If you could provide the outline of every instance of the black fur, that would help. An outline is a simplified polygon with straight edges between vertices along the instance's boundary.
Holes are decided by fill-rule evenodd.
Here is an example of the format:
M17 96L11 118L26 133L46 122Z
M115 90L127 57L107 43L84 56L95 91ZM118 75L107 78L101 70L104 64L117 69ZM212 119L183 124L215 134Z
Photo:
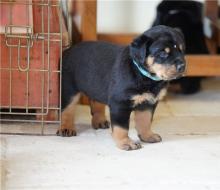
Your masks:
M144 67L146 57L154 52L159 52L161 51L159 47L163 48L169 45L173 46L173 44L178 43L184 44L183 38L179 32L169 27L162 26L158 26L152 28L134 40L130 46L120 46L105 42L83 42L65 51L63 55L62 84L62 110L66 107L71 100L71 97L75 95L79 92L86 94L89 98L103 103L109 105L112 125L116 124L124 128L128 129L129 125L130 112L135 109L140 110L149 109L154 111L157 103L153 105L148 102L144 102L141 104L134 107L131 98L132 96L148 92L157 96L162 88L166 87L168 81L155 81L142 75L133 63L133 60L135 60ZM171 59L170 65L177 55L171 55ZM184 60L183 52L179 52L179 56ZM160 55L154 55L156 59L160 59Z
M157 6L157 15L155 20L152 26L160 25L164 25L174 27L178 27L183 33L185 37L186 49L186 54L207 54L209 53L205 42L205 38L203 32L202 14L203 12L203 4L199 2L191 1L176 1L164 0ZM200 87L201 77L186 77L173 81L172 83L180 84L182 93L187 94L195 93L199 91Z

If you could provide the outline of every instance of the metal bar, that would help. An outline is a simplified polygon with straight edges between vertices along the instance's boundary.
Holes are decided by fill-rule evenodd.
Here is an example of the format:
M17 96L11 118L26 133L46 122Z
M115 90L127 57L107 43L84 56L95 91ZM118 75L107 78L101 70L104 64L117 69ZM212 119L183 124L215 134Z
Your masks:
M16 34L6 34L6 38L15 38L26 39L30 39L30 36L28 35L24 35L20 34L22 35Z
M16 107L12 107L12 109L25 109L25 107L23 106L14 106ZM41 109L41 106L31 106L30 109ZM0 110L1 109L5 109L3 108L8 109L9 109L9 106L1 106ZM59 107L50 107L50 111L52 109L57 109L58 111ZM1 111L0 113L2 113ZM5 111L4 113L6 113ZM7 113L8 113L8 112L7 111Z
M20 64L20 46L21 42L19 38L18 41L18 50L17 63L19 70L20 71L25 72L29 70L29 63L30 55L29 57L30 50L28 47L27 54L28 55L27 62L27 67L26 68L22 68Z
M20 122L24 123L28 122L29 124L29 122L34 123L40 123L43 121L39 120L32 120L34 119L30 120L26 120L22 119L24 120L18 119L20 120L16 119L12 119L14 120L8 119L1 119L2 122ZM57 123L58 125L59 121L45 121L45 123L57 124L55 123Z
M61 34L59 33L54 32L50 32L50 35L54 35L61 36ZM44 33L37 33L40 35L47 35L49 33L46 32L42 32Z
M48 114L46 113L47 114L43 113L33 113L27 112L29 113L24 112L24 113L15 112L11 112L10 115L23 115L23 116L27 115L31 115L35 116L36 115L37 116L44 115L44 116ZM1 112L2 116L3 114L7 115L8 113L9 112L5 113L7 112ZM22 108L25 110L26 108L27 107ZM31 109L33 108L28 108Z
M60 5L58 4L53 4L39 3L32 3L34 2L29 3L16 1L16 3L16 4L21 5L30 5L45 6L57 7ZM0 4L11 4L11 5L15 4L15 2L11 1L1 1Z
M22 25L18 25L12 24L12 21L10 24L5 27L5 31L7 34L8 32L7 33L8 30L9 29L14 27L15 28L25 28L26 30L26 28L30 29L30 33L28 30L29 35L30 34L34 33L32 32L32 28L29 26ZM12 33L11 30L10 33Z
M6 40L6 43L7 47L17 48L19 46L14 44L9 44ZM26 48L28 47L20 44L20 46L19 44L20 48Z
M35 34L30 35L32 34L28 35L16 34L6 34L6 37L11 38L16 38L27 39L42 40L48 40L42 35L48 35L48 33L36 33L38 34L33 35ZM57 36L61 36L56 33L51 33L51 35Z
M45 134L43 135L36 133L37 134L33 133L10 133L0 132L1 135L13 135L26 136L57 136L54 134Z
M60 70L60 79L59 83L60 81L59 88L59 109L60 107L59 111L59 115L60 127L62 123L62 116L61 118L62 114L61 106L62 100L62 49L63 45L62 40L63 33L62 26L62 14L61 16L62 10L62 4L60 0L59 15L60 31L60 35L61 33L60 38L60 68L59 66Z
M21 37L18 35L8 35L8 37L9 39L14 38L18 39L16 38L25 39L30 39L30 37L25 36L21 36ZM17 47L18 45L13 44L9 44L7 40L6 41L6 45L9 47ZM60 42L60 40L58 39L50 39L50 41L56 42ZM38 38L34 38L34 39L38 40L41 39L39 40L43 40L47 41L49 39L43 38L45 39L41 38L43 39ZM25 48L28 46L24 45L21 45L21 48ZM34 46L32 44L31 43L30 47ZM47 35L46 33L45 35ZM33 37L32 39L33 41Z
M47 8L47 28L48 36L47 49L48 55L47 53L47 58L48 70L50 70L50 6L48 5ZM49 103L49 97L50 81L50 72L46 73L48 74L47 83L47 108L46 113L48 113ZM44 132L44 117L42 117L41 133L43 136ZM46 1L48 2L48 4L50 4L50 0Z
M38 39L41 40L45 40L44 36L42 35L48 35L48 33L38 33L34 35L30 35L26 36L28 35L16 34L7 34L7 38L8 37L14 38L13 37L17 38L17 37L26 39L27 38L37 39L38 41ZM55 35L53 36L57 35L55 36L60 36L60 34L56 33L52 33L49 35Z
M41 115L42 115L41 118L41 134L44 132L42 132L44 117L43 119L44 105L44 97L45 81L45 76L44 72L42 72L43 76L42 74L42 87L41 102L42 100ZM44 8L42 5L41 10L41 19L42 33L44 33ZM45 43L43 40L42 47L42 58L43 70L45 67L45 59L44 55L45 51Z
M27 59L26 61L28 66L28 70L26 72L26 113L28 113L29 109L28 110L29 98L29 75L30 59L30 49L29 44L31 39L29 38L26 39L28 45L27 48ZM27 22L25 23L29 26L30 25L29 20L30 22L30 17L29 6L31 5L26 5L27 18ZM26 28L26 31L28 35L29 30L28 32L28 28ZM29 1L30 3L30 0Z
M12 72L10 69L10 73L9 86L10 89L9 94L9 104L10 106L9 113L11 113L12 101ZM11 70L12 66L12 49L13 48L9 47L9 67ZM9 15L9 21L11 25L12 23L12 6L10 6ZM10 27L10 32L12 32L12 30ZM10 41L11 43L11 40Z
M36 69L29 69L29 71L38 72L38 71L43 72L57 73L61 73L59 72L61 71L57 70L52 71L54 70L48 71L50 70ZM17 68L11 68L12 71L19 71L19 69ZM10 70L10 68L0 68L0 70Z

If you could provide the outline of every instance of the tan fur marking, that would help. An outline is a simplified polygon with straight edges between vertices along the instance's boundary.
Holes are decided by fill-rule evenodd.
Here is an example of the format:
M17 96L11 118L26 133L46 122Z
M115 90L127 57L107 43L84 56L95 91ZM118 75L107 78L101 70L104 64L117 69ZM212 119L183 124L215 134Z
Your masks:
M152 143L159 142L161 141L161 137L158 135L152 132L151 129L152 113L149 111L135 111L135 126L138 133L139 137L142 141Z
M131 98L132 102L133 100L133 105L134 107L138 105L143 103L143 102L147 101L152 104L156 103L156 99L153 94L149 93L145 93L137 95L136 95Z
M62 119L62 122L60 127L61 131L63 129L68 129L75 130L74 125L74 112L75 106L77 103L80 97L80 94L76 94L78 95L75 95L72 99L71 103L64 109L61 115Z
M164 49L166 53L170 53L170 51L171 51L169 47L167 47Z
M163 88L159 93L157 97L158 100L161 100L166 96L167 92L167 88Z
M149 66L153 65L154 61L154 57L152 56L148 56L147 59L147 65Z
M179 48L182 52L183 50L183 45L181 44L180 43Z
M104 126L109 124L106 118L105 113L105 105L100 103L96 101L90 100L90 105L92 117L92 126L96 129L100 128L100 127L104 128L109 126Z
M135 127L139 135L144 136L148 136L149 133L153 133L151 131L151 123L152 115L150 111L135 111Z
M141 144L136 142L135 142L129 138L128 134L128 130L122 128L122 127L115 125L113 127L112 136L114 140L116 143L117 147L121 148L119 149L128 150L135 150L141 148Z
M146 101L147 101L152 104L154 104L158 101L163 99L167 92L167 88L163 88L156 97L151 93L146 93L135 95L130 99L133 101L133 107L137 106L137 105L141 104Z

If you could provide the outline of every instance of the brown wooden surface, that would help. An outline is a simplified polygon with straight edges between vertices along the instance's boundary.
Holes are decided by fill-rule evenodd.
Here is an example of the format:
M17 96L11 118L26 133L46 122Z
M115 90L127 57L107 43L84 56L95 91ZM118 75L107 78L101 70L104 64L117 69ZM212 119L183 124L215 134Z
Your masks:
M105 41L109 42L123 45L127 45L132 42L133 39L139 35L137 34L111 34L107 33L103 34L102 33L98 34L98 40Z
M211 26L212 30L212 35L210 39L209 38L210 44L209 42L209 47L211 51L209 51L213 54L215 54L217 51L218 41L219 39L218 32L219 34L218 21L219 12L218 14L219 9L218 4L218 0L206 0L205 3L205 16L209 18L212 24Z
M82 12L81 29L82 39L83 41L90 40L97 40L97 4L96 0L88 0L86 1L82 1L84 2L82 8L83 14Z
M214 55L210 56L204 55L188 55L186 56L187 66L187 76L220 76L220 55Z

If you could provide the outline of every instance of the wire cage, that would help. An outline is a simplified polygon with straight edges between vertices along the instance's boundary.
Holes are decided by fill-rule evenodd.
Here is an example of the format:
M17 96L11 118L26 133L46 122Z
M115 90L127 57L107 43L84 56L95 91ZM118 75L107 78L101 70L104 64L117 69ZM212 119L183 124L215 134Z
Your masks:
M50 123L61 124L61 79L63 36L64 27L62 13L62 5L60 1L56 0L4 0L0 2L0 43L1 47L0 52L0 105L1 123L6 122L35 122L40 124L40 135L45 135L45 124ZM1 132L2 134L7 132Z

